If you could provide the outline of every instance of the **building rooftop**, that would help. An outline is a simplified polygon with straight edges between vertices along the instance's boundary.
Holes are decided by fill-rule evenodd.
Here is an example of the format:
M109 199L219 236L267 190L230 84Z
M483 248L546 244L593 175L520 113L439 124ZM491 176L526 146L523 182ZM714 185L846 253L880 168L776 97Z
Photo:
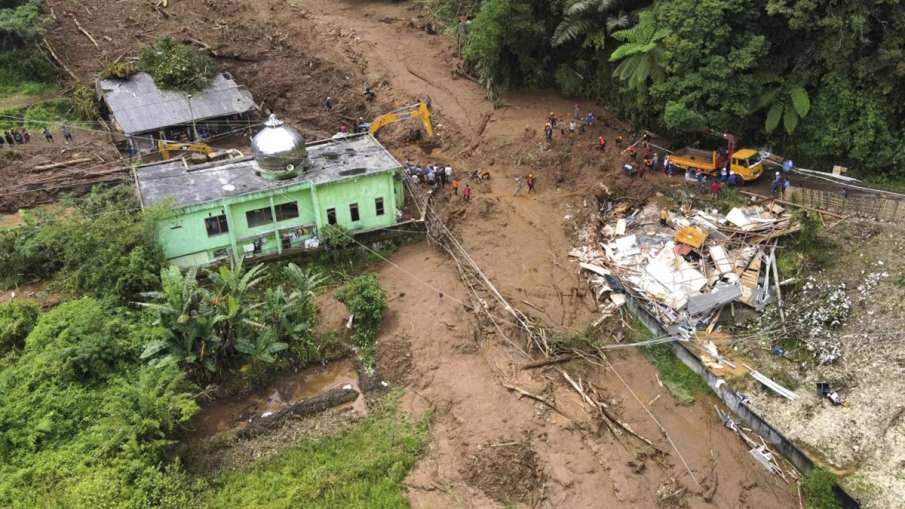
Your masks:
M243 113L257 109L252 94L244 87L238 84L227 74L222 73L214 76L209 87L192 95L190 112L188 94L178 91L162 90L157 87L149 74L137 73L126 80L108 79L100 81L99 86L103 98L121 130L127 134L139 134L171 126L187 124L191 123L193 114L196 121Z
M365 133L311 143L307 147L310 165L307 170L299 172L298 176L282 180L268 180L256 174L261 168L252 157L191 166L183 159L175 159L138 167L136 171L137 184L143 207L148 207L171 200L174 207L180 208L218 201L225 198L284 188L310 181L316 185L394 170L402 165L372 136Z

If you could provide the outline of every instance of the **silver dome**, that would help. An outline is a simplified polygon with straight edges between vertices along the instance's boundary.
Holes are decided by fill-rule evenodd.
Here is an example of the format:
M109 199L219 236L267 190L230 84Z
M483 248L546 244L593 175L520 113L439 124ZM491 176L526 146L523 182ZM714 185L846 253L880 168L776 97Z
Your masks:
M266 178L286 178L296 175L298 171L306 166L307 160L307 154L304 137L299 131L286 125L273 114L271 114L263 129L254 136L251 143L252 153L261 170L260 174Z

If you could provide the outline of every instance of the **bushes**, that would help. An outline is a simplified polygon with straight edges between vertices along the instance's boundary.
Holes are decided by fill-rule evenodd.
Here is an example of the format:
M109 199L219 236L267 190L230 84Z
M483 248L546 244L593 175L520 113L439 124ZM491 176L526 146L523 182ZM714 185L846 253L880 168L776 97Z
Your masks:
M348 310L354 317L354 333L352 339L364 363L372 366L374 359L374 347L381 323L388 306L385 293L374 275L369 274L357 277L336 293L336 299L345 305Z
M146 72L152 76L155 82L160 88L192 92L201 90L207 87L217 70L216 63L209 57L197 53L189 47L178 44L170 37L166 36L158 40L155 45L141 50L138 65L139 70Z
M10 286L34 279L42 279L58 274L62 286L83 294L113 299L121 303L133 301L139 293L159 286L158 272L163 260L163 253L157 242L155 213L140 210L127 186L105 190L94 189L87 197L69 204L76 207L72 213L63 217L53 217L46 213L40 213L23 227L0 231L0 284Z
M91 297L67 302L41 316L25 340L23 348L0 359L0 507L184 507L189 498L184 475L166 459L165 451L171 443L169 436L189 419L197 408L192 393L194 389L177 369L157 370L138 364L139 347L152 331L132 312L108 308Z
M15 301L5 304L0 304L0 355L4 354L11 349L23 347L26 337L34 327L37 321L39 309L36 303L24 301Z

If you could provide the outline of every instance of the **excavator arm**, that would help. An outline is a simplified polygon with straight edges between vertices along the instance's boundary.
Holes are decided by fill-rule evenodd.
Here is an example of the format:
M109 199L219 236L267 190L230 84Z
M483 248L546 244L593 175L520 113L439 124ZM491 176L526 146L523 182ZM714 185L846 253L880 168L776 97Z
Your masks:
M158 140L158 150L163 160L168 160L171 156L171 152L190 152L204 155L208 161L212 161L228 157L231 158L239 158L243 157L242 152L236 149L220 150L203 143L188 143L163 140Z
M410 119L416 120L420 119L427 135L432 137L433 133L430 110L424 102L419 103L396 110L379 116L372 121L368 129L369 134L375 135L383 127L403 120Z

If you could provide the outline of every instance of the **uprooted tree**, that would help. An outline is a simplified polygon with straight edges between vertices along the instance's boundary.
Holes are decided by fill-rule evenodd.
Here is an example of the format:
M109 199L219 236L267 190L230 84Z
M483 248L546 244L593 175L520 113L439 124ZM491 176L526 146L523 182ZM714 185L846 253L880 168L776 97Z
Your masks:
M158 86L163 89L169 89L187 92L194 92L206 88L217 71L217 64L210 57L198 53L188 46L178 44L172 37L167 36L161 38L152 46L142 49L139 56L138 69L151 75Z

